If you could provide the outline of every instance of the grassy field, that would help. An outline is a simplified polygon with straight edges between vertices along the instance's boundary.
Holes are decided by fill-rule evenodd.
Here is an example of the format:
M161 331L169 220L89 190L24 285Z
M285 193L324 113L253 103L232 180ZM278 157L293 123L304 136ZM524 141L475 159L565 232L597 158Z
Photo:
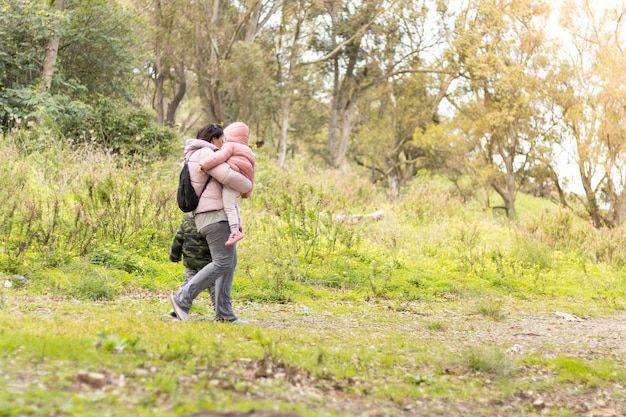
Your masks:
M626 409L626 350L624 346L626 315L622 313L602 314L590 309L586 315L569 317L564 307L505 298L496 300L442 300L437 302L347 301L329 299L285 304L242 302L234 304L239 315L252 323L241 326L211 322L211 315L201 309L186 324L163 317L170 310L164 293L141 293L101 303L5 292L0 335L2 386L0 393L0 416L185 416L205 410L238 411L279 410L301 416L397 416L434 415L447 416L622 415ZM207 298L198 301L206 307Z
M317 169L304 160L280 170L261 154L254 197L242 203L245 238L238 246L239 262L234 284L235 312L251 324L242 326L215 323L205 295L194 304L190 322L176 322L164 316L170 309L166 296L180 284L183 266L168 261L167 252L181 215L174 203L178 160L147 166L127 166L89 149L70 150L59 144L31 153L6 140L0 149L0 176L13 179L0 184L0 233L0 370L0 416L196 416L227 415L360 416L626 416L625 290L626 236L622 229L595 230L571 211L560 209L544 199L518 194L518 219L505 219L485 207L486 198L476 191L471 200L462 199L445 179L418 176L396 201L355 173L340 174ZM383 212L378 220L348 222L346 216Z

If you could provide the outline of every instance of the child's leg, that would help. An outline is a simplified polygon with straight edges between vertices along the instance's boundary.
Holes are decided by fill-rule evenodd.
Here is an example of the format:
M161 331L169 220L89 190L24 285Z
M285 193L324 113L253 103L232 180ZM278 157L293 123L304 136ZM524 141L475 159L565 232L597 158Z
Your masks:
M197 269L193 268L185 267L184 274L184 280L183 285L185 285L198 271Z
M240 194L226 185L223 186L222 195L224 207L224 210L228 219L231 234L237 233L239 230L240 220L238 208L237 203L237 198Z

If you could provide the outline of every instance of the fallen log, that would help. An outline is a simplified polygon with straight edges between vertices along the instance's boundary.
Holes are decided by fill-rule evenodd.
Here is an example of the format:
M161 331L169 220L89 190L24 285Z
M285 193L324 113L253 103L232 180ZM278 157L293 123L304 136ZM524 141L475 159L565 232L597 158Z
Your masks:
M363 221L374 221L382 219L384 215L384 210L379 210L374 212L366 214L354 214L350 215L340 214L333 214L332 217L333 221L346 223L349 224L354 224Z

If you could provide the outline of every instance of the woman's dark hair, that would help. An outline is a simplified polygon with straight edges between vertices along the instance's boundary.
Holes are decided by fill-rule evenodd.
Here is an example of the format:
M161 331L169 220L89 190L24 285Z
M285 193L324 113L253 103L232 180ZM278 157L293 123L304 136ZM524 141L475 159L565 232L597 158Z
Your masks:
M223 128L219 125L215 123L210 123L201 128L198 132L196 138L205 140L211 143L212 139L221 137L223 134Z

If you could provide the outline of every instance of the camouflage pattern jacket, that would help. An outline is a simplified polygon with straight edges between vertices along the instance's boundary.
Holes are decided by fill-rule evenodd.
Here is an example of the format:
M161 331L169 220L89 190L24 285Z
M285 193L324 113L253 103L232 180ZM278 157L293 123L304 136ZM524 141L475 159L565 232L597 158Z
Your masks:
M169 253L169 257L172 262L178 262L182 259L185 267L199 270L212 260L209 248L207 242L197 231L194 217L192 213L184 213L182 221L174 237Z

